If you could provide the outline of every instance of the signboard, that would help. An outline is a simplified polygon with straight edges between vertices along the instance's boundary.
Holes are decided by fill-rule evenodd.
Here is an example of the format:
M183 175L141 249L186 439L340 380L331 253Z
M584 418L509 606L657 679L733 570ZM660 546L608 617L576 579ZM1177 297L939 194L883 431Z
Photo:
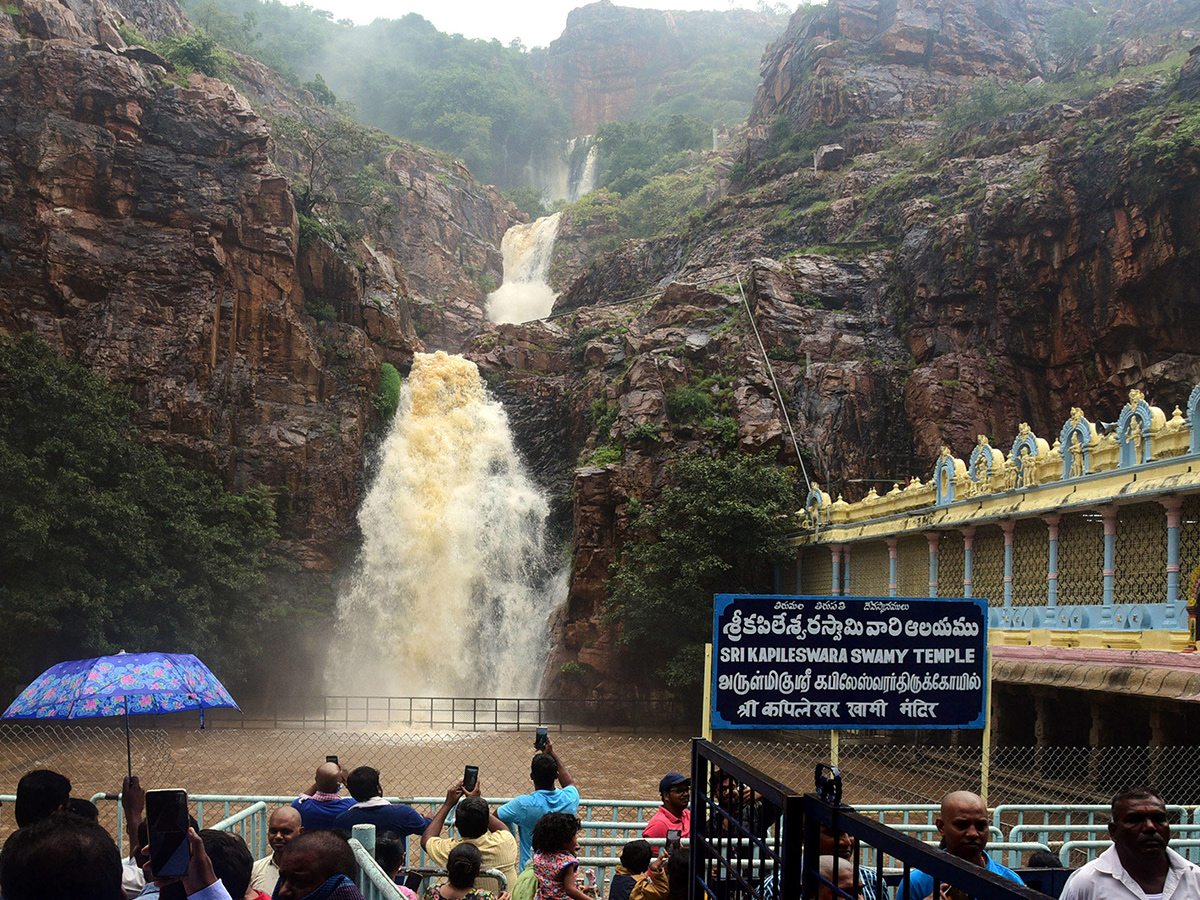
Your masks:
M715 597L713 654L712 727L720 729L779 728L983 728L985 719L986 683L987 601L982 599L882 598L720 594Z

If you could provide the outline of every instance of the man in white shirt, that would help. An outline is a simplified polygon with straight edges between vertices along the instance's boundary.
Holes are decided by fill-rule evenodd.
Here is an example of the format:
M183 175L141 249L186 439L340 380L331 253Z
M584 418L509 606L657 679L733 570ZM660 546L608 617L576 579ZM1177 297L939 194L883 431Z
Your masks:
M1112 802L1112 820L1108 827L1114 845L1074 873L1065 884L1060 900L1192 900L1200 897L1200 868L1169 848L1170 828L1164 800L1148 788L1121 793Z
M280 873L279 862L282 851L292 839L304 832L300 813L292 806L283 806L274 810L268 820L268 841L273 853L254 862L250 886L269 895L273 895Z

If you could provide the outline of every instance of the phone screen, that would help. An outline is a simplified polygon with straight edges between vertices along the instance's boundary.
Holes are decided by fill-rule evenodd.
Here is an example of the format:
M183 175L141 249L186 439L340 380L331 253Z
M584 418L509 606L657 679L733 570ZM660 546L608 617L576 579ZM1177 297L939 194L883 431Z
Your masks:
M327 763L338 764L338 755L327 755L325 759Z
M476 766L471 766L467 765L464 770L463 787L466 791L473 791L477 785L479 768Z
M545 749L548 738L548 730L545 728L538 728L536 733L535 742L535 749L540 751Z
M676 852L681 847L681 831L678 829L668 829L665 842L665 849L668 854Z
M186 791L179 789L166 789L146 791L146 810L151 868L152 874L157 877L180 877L186 874L190 858L190 848L188 842L188 808Z

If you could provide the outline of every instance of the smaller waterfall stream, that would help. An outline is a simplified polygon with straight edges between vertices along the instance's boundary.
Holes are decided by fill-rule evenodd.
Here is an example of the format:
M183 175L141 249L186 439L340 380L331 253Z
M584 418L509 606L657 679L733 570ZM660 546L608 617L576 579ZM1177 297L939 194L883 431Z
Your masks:
M549 316L557 295L546 281L550 267L560 214L556 213L527 224L513 226L504 235L501 246L503 258L503 282L499 289L487 296L487 318L494 323L521 323Z

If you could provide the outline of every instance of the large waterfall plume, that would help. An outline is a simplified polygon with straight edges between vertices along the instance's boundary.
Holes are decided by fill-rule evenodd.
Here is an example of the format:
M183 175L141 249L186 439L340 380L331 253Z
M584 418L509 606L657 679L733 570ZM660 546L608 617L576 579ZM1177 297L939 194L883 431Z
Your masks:
M332 688L337 692L400 696L536 696L548 650L547 617L565 594L565 574L557 571L546 537L547 503L522 469L501 404L488 397L476 366L468 360L441 352L416 355L395 418L383 446L380 468L358 515L364 541L356 576L338 601L338 639L331 653Z

